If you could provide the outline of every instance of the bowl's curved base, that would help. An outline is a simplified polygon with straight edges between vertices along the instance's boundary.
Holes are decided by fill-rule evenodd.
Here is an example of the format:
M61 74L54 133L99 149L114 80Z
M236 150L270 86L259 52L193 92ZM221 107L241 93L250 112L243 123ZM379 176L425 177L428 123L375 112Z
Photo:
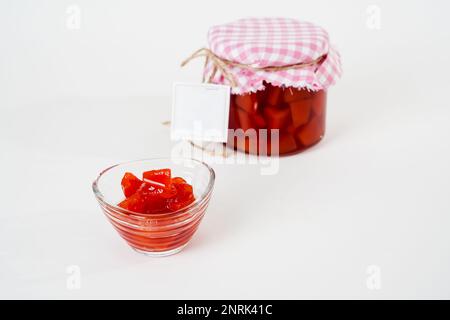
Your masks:
M143 254L147 256L154 257L164 257L176 254L177 253L184 249L184 248L187 244L187 243L175 249L174 249L166 251L147 251L139 249L132 247L136 252Z

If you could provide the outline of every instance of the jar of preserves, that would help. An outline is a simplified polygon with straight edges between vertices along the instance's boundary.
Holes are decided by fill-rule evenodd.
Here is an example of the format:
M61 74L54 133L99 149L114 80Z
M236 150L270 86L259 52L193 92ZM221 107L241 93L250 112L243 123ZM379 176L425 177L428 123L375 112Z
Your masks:
M247 18L226 24L214 26L208 32L209 47L198 50L189 59L201 56L206 57L204 73L204 81L219 84L227 84L231 86L228 146L248 153L262 155L285 155L300 152L318 143L324 137L326 118L327 90L341 75L340 55L329 43L328 33L320 27L308 22L282 18Z

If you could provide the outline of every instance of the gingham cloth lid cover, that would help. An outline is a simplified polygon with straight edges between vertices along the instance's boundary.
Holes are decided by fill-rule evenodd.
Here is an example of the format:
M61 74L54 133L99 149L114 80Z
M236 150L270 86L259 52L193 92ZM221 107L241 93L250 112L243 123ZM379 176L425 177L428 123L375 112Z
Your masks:
M318 65L301 68L295 68L276 71L256 70L235 66L229 66L228 70L234 76L237 86L231 89L233 94L241 94L264 89L263 81L269 82L276 86L290 86L298 88L306 88L314 91L325 89L334 84L341 74L340 54L330 45L328 33L320 27L308 22L304 22L293 19L281 18L246 18L230 23L211 27L208 33L209 48L219 57L227 60L256 67L281 66L311 62L325 54L326 58ZM223 84L229 84L223 75L218 73L212 79L212 83ZM205 66L205 74L209 73L213 67L210 63Z

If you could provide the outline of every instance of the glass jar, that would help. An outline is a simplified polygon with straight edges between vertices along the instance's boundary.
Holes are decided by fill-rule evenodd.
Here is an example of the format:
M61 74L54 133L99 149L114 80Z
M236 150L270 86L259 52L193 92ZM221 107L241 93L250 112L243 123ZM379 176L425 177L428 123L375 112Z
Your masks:
M211 83L230 86L231 92L228 139L227 146L247 153L259 155L285 155L300 152L318 143L324 136L325 126L327 91L330 86L334 85L342 73L340 54L330 42L328 32L319 26L312 23L289 18L271 17L267 18L245 18L224 24L212 26L208 32L208 47L197 50L182 65L195 58L206 57L203 73L203 81Z
M227 145L232 148L248 153L262 155L271 155L275 154L286 155L302 151L318 143L324 135L325 131L326 103L326 90L310 91L306 89L299 89L292 87L280 87L265 83L265 89L253 93L241 95L231 94L230 107L229 126L230 130Z

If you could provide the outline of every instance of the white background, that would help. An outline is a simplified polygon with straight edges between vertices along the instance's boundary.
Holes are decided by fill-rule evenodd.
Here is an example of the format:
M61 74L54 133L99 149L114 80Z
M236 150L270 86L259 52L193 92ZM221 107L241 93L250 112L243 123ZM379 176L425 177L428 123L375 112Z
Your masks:
M209 1L0 1L0 200L0 298L439 298L450 298L450 111L448 102L450 41L449 4L445 1L227 1L222 3ZM327 134L325 140L308 152L281 159L278 175L261 177L258 166L215 166L218 178L209 211L193 241L181 254L159 260L136 254L116 235L99 210L89 184L101 169L121 161L170 154L169 129L160 123L170 118L170 95L173 81L200 81L200 60L181 70L178 63L205 43L208 26L247 16L286 16L312 21L325 27L343 56L344 77L329 93ZM367 28L367 7L374 4L381 9L381 29ZM81 268L81 289L69 290L66 285L71 264ZM80 29L67 28L71 4L81 10ZM380 281L375 288L366 285L376 275ZM373 264L380 273L370 273Z

